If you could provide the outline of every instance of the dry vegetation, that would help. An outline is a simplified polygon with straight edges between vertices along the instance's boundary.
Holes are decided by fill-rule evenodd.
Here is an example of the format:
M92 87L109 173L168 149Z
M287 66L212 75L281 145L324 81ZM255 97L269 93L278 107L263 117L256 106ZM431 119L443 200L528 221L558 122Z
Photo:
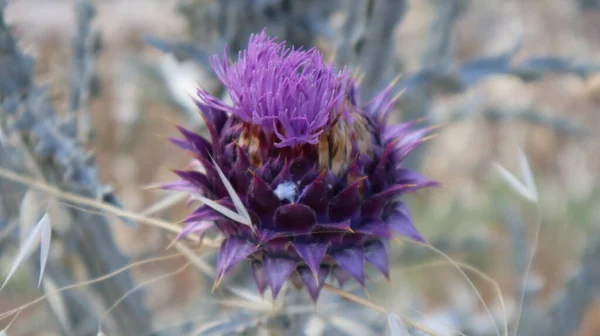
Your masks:
M515 277L513 259L514 247L510 224L512 212L526 225L529 237L533 237L536 214L534 208L519 198L492 172L492 162L499 162L512 171L518 171L516 145L522 146L527 154L535 176L539 192L542 228L531 277L540 284L539 304L548 305L576 267L587 238L599 229L600 115L600 74L586 78L570 75L556 74L530 84L508 75L493 76L460 94L439 96L435 101L433 117L441 124L474 103L481 110L531 110L548 117L564 117L576 121L591 132L591 136L581 136L517 119L494 120L479 114L466 116L463 121L444 124L436 138L430 141L423 165L424 174L446 183L440 190L422 192L412 197L417 225L432 243L439 239L460 242L470 238L484 244L450 254L453 258L475 266L495 279L504 293L509 313L515 313L518 303L512 298L520 280ZM164 138L175 133L173 123L186 123L164 92L165 86L143 70L145 66L178 68L172 58L141 42L143 34L168 38L187 35L184 20L174 11L175 1L123 0L98 2L98 15L93 25L102 32L104 47L96 63L103 89L91 107L96 136L92 144L97 154L98 173L103 182L114 186L126 209L139 212L165 195L145 190L144 186L173 178L168 169L186 165L185 154L175 150ZM554 55L588 62L600 62L600 10L581 12L574 1L550 0L513 0L501 1L471 1L457 25L455 65L471 58L497 54L521 44L515 62L534 56ZM23 49L37 57L36 79L51 84L55 105L60 112L66 106L71 38L75 24L70 1L17 0L8 7L7 18L14 27ZM407 270L410 265L400 261L393 268L391 283L383 283L371 295L375 302L401 312L408 307L404 302L417 297L425 303L420 310L433 319L450 302L456 307L478 305L483 320L487 316L463 277L450 267L429 267ZM155 313L157 324L179 316L180 309L212 294L201 292L206 278L192 267L174 276L154 283L146 290L146 303ZM408 15L395 32L398 55L404 60L407 73L419 69L425 34L432 14L427 1L411 0ZM116 242L134 260L160 255L172 237L157 229L144 227L137 231L119 224L113 226ZM28 322L35 317L46 336L55 328L46 306L39 305L17 321L10 335L38 334ZM132 272L139 282L179 269L187 261L179 259L141 266ZM0 298L0 312L36 297L38 293L31 288L13 287L10 292L3 292ZM599 300L589 310L577 336L600 335L600 304ZM212 85L201 69L188 64L183 73L192 77L175 82L183 92L193 90L194 80L206 88ZM493 312L499 309L494 289L487 282L472 278ZM182 203L159 215L174 221L187 214ZM394 256L402 261L402 247L394 244ZM422 252L429 256L418 263L440 259L435 253ZM2 265L10 265L11 253L1 257Z

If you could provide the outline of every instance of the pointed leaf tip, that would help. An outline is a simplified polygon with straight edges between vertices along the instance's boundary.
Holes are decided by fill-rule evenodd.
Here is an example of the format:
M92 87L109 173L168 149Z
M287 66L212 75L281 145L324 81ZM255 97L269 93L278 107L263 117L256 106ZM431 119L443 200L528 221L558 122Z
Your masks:
M40 287L45 269L48 259L49 249L50 251L51 235L51 223L49 215L46 213L40 221L41 222L37 225L41 225L40 233L41 237L40 256L40 271L38 283L38 288Z
M240 262L256 251L256 246L249 242L236 237L229 237L228 239L224 240L221 246L217 262L217 279L216 284L218 284L225 274Z
M362 246L358 246L356 247L348 248L334 253L333 256L339 266L349 274L363 286L365 285L364 258L364 251Z
M261 295L263 295L268 283L266 275L264 265L261 263L256 261L251 263L251 267L253 276L258 289Z
M296 268L297 264L295 261L289 259L279 258L275 258L267 256L264 259L264 263L267 280L272 292L273 300L275 300L284 284L289 277L293 270Z
M538 202L538 193L533 174L524 151L520 146L518 149L519 154L520 168L524 184L530 192L531 198L534 202Z
M314 276L311 270L304 268L299 270L299 273L311 297L312 301L316 304L322 288L329 273L329 269L325 267L321 267L318 271L317 276Z
M252 223L251 219L242 202L230 183L225 176L213 158L213 162L216 169L222 182L226 188L233 203L237 211L237 213L213 200L207 198L197 193L192 194L192 197L199 200L209 207L232 220L247 226L255 233L255 229Z
M499 164L494 163L494 167L497 172L504 180L507 183L511 186L513 190L526 199L534 203L537 203L538 199L537 191L534 184L527 185L527 184L521 181L514 175L505 168ZM528 174L531 174L530 170Z
M247 211L243 203L235 190L216 162L211 156L211 159L218 173L220 178L228 193L238 213L241 217L245 219L245 221L240 223L250 226L254 232L254 228L252 225L249 213Z
M388 252L387 247L385 243L381 241L376 241L371 243L366 247L365 252L365 259L381 272L389 281L389 263Z
M296 243L294 246L297 252L307 265L315 276L317 276L319 271L319 267L328 248L328 244L320 243L315 243L305 244Z
M44 214L44 215L33 229L21 247L19 252L5 280L0 288L0 290L4 288L7 283L14 274L20 265L24 260L37 246L39 240L46 225L50 227L50 219L48 213ZM43 262L47 256L47 250L45 253L42 249L41 254L41 258ZM41 268L40 273L41 275L45 266L45 263L40 265ZM49 241L46 241L44 246L45 248L47 243L49 249ZM49 239L49 234L46 238Z
M422 243L426 243L425 239L421 235L414 225L411 214L409 209L406 205L402 203L398 203L395 210L386 222L387 222L394 231Z

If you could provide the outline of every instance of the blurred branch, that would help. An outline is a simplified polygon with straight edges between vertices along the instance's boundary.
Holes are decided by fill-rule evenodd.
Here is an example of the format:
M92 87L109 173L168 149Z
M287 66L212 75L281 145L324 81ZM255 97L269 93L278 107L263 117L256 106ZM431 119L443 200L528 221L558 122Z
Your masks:
M456 123L478 116L480 116L492 122L509 121L513 120L525 122L536 126L545 127L570 136L578 138L583 138L594 135L592 131L587 128L580 123L567 117L562 116L561 114L537 109L533 107L513 108L490 108L481 110L474 106L469 106L459 110L447 118L441 119L439 118L434 121L437 123Z
M396 26L403 19L408 6L405 0L354 0L346 2L347 17L343 29L342 36L337 46L336 55L338 64L351 66L360 68L365 77L361 85L361 95L365 98L370 97L377 91L389 83L397 74L393 67L395 60L395 45L393 33Z
M91 23L96 14L96 10L88 0L78 0L76 6L77 34L73 41L72 59L73 67L71 74L71 81L69 111L71 115L77 118L77 122L75 123L77 139L83 142L87 140L91 129L89 112L87 105L91 97L93 80L93 67L94 57L100 48L100 36L98 32L92 32Z
M455 39L453 35L455 24L460 15L464 10L466 6L465 0L430 0L436 14L430 27L426 46L421 56L421 64L424 68L445 71L450 67L454 58L454 45Z
M567 282L566 287L550 307L538 318L534 319L527 324L527 328L523 328L519 334L526 335L539 335L554 336L573 335L578 329L589 306L598 299L600 291L600 231L598 231L589 240L585 246L579 267L573 276Z
M492 57L477 58L464 63L455 70L438 71L437 69L424 69L408 76L400 82L399 87L408 90L407 94L414 90L431 89L445 93L459 93L478 83L482 80L494 75L513 75L526 82L541 80L545 75L553 73L560 74L571 74L584 78L600 72L600 64L590 63L580 63L567 59L556 57L535 57L515 65L511 65L512 57L516 52L517 48L504 54Z
M334 32L329 26L329 17L336 8L337 0L296 0L234 1L230 0L210 1L190 1L180 0L178 11L186 18L193 41L171 41L149 36L145 37L144 41L150 45L166 53L170 53L180 62L189 60L200 66L210 74L214 73L209 61L209 56L222 53L225 46L230 57L235 58L239 50L245 47L250 34L257 33L265 28L270 36L276 36L282 40L286 40L289 45L311 47L315 44L317 38L325 36L333 38ZM191 123L197 124L197 113L189 113L185 108L178 108ZM164 82L170 82L175 74L161 72L159 68L159 72ZM213 92L216 96L223 94L222 86L217 86Z
M461 240L437 239L431 242L431 245L440 251L446 254L471 254L480 253L492 247L490 243L484 239L473 237L468 237ZM403 264L418 263L430 258L433 258L437 255L432 255L430 250L414 244L407 244L402 248L401 253L397 255L397 259Z
M0 125L7 128L7 147L2 149L7 155L0 155L0 165L8 167L23 174L33 171L48 183L56 185L65 191L90 197L98 197L105 201L117 203L116 197L102 186L98 180L93 156L84 153L77 138L77 119L72 115L64 120L58 118L48 96L48 88L36 86L32 81L33 59L20 52L5 22L2 10L0 14L0 102L2 107ZM83 258L83 264L90 278L103 275L129 264L129 260L121 254L113 239L108 220L104 217L69 208L69 212L76 225L64 233L56 232L54 236L65 244L67 253ZM112 316L117 329L113 333L121 335L140 335L150 330L150 317L144 305L142 293L137 291L122 301ZM92 287L105 306L111 305L134 286L129 274L124 272ZM87 74L74 75L78 82L73 82L73 98L71 108L76 109L87 104L88 95L77 85L89 84ZM14 202L3 190L0 200L8 218L18 217L18 207L11 206ZM88 2L80 2L79 26L88 27L93 11ZM66 300L69 317L75 322L81 322L80 316L81 308L78 300ZM76 62L75 72L83 71L87 73L91 67L88 51L78 49L87 60L83 65ZM64 272L48 272L55 282L62 284L70 281ZM53 269L55 260L50 260L48 270ZM2 0L0 9L4 9L7 3ZM93 330L87 335L96 335ZM76 50L81 44L75 43ZM79 327L74 323L73 328ZM74 54L79 55L77 49Z

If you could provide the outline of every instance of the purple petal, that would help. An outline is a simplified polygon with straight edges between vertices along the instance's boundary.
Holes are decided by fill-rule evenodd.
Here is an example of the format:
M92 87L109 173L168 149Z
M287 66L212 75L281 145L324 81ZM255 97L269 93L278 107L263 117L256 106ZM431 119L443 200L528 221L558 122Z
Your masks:
M305 244L295 243L294 246L297 252L307 265L314 274L317 274L321 263L326 252L329 244L323 243L311 243Z
M328 209L328 213L329 217L332 222L341 222L352 217L356 213L359 208L360 204L360 199L358 191L360 185L363 181L357 181L352 184L332 199L329 203Z
M364 260L364 251L362 246L354 246L356 247L347 248L343 250L333 253L332 257L333 256L339 266L348 273L363 286L365 285Z
M279 207L274 214L274 221L276 230L280 231L301 233L305 233L310 231L316 223L316 217L314 211L309 207L302 204L294 203Z
M391 99L390 100L389 96L393 88L395 83L391 83L381 91L366 104L364 108L365 111L370 114L377 117L382 117L383 115L389 107Z
M193 222L187 223L180 233L178 234L176 239L180 239L188 235L193 233L201 235L202 234L209 229L215 226L214 222L210 221L199 221L197 222Z
M165 190L169 190L185 192L190 193L196 193L198 192L198 188L188 181L183 179L182 179L177 180L172 182L169 182L160 186L160 189Z
M394 231L401 234L409 237L417 241L421 242L425 242L424 238L422 237L415 227L412 220L409 208L404 204L400 202L396 206L393 213L389 217L386 221Z
M176 127L184 137L186 139L187 143L191 145L192 151L201 155L205 157L208 155L212 155L212 144L205 139L201 136L180 126Z
M332 270L332 275L336 278L338 282L340 287L343 287L351 277L350 274L338 266L334 266Z
M261 244L263 243L270 242L275 239L283 238L285 237L287 242L288 233L284 232L273 231L268 229L261 228L259 231L260 242Z
M257 175L254 175L250 184L247 197L247 203L250 209L256 212L261 219L265 217L272 217L281 203L273 191L266 182Z
M240 262L256 251L256 245L236 237L230 237L223 241L220 249L217 264L217 279L221 278L232 268Z
M408 121L408 122L397 124L387 126L384 130L382 136L382 141L385 145L389 143L400 137L406 133L413 127L418 123L414 121Z
M318 299L321 290L329 273L329 269L325 267L321 267L318 271L318 277L316 277L312 271L306 268L300 268L298 271L314 303L316 303ZM317 278L319 279L317 283Z
M300 197L298 202L308 206L315 210L319 214L323 213L327 206L328 201L329 189L327 183L325 174L318 177L308 186Z
M207 178L206 174L196 171L189 171L173 170L174 173L184 180L188 181L201 191L206 192L211 192L211 185Z
M279 236L274 238L270 240L268 244L264 244L263 247L269 255L283 255L291 257L298 257L289 236L285 236L283 237Z
M211 143L214 148L219 148L220 139L219 138L219 134L227 117L225 113L218 108L228 108L225 106L219 106L216 109L208 105L212 105L217 99L211 96L198 88L197 95L205 102L195 100L196 105L200 110L202 119L204 120L205 124L208 129L211 136Z
M272 183L271 184L271 188L275 188L280 184L285 182L292 181L292 176L290 170L290 165L287 163L285 163L275 178L274 178Z
M357 232L363 233L374 236L381 237L389 239L393 237L390 231L389 226L385 224L382 220L378 218L373 218L375 219L371 219L365 224L356 229Z
M382 241L375 241L368 244L365 249L365 259L381 272L389 280L389 265L388 250L386 244Z
M318 224L317 227L319 230L340 231L345 231L343 232L349 231L349 230L351 226L351 221L350 219L339 222L330 223L322 224Z
M387 203L388 203L385 197L371 197L363 202L361 206L361 217L368 218L377 218L381 216L384 208Z
M346 234L350 232L349 230L343 230L336 228L333 229L326 226L317 225L308 237L309 241L307 242L316 242L325 244L329 244L332 248L336 249L343 246L343 239Z
M267 285L268 284L264 266L263 265L263 264L257 261L253 261L251 264L252 274L258 289L261 295L263 295Z
M273 298L275 300L281 289L283 285L297 265L295 261L289 259L279 258L275 258L268 256L264 256L264 263L266 274L267 280L272 292Z
M415 186L411 184L407 184L401 183L403 184L395 184L389 187L385 190L372 196L369 201L374 202L388 203L388 201L391 201L402 194L412 190L414 190Z
M248 181L250 177L250 174L248 170L250 166L249 160L244 150L240 147L238 147L236 160L231 171L230 179L234 188L239 195L247 195L249 185Z
M430 132L430 129L421 129L419 130L413 131L402 136L396 143L395 155L394 156L396 161L401 161L410 153L414 150L421 145L422 141L426 134Z
M168 140L172 143L184 150L186 150L197 153L197 151L194 145L190 143L186 140L179 139L172 137L168 137Z
M431 186L435 186L439 185L439 182L431 180L412 170L404 168L400 168L396 170L397 178L397 183L407 185L414 185L408 189L412 191L419 189Z
M276 135L275 147L293 147L297 145L318 143L318 135L331 124L330 111L338 109L345 97L348 76L345 70L336 73L333 67L325 64L318 49L303 50L286 48L285 43L276 43L264 33L251 36L247 49L240 53L237 62L230 65L225 54L222 60L217 56L211 58L211 64L221 82L228 90L234 107L229 107L217 99L202 92L198 93L206 104L217 109L228 111L246 122L259 126L265 133Z

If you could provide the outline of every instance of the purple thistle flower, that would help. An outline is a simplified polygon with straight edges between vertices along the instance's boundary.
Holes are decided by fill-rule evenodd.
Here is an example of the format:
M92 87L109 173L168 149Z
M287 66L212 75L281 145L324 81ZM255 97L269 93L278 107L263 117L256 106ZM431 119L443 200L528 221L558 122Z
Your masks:
M331 66L324 64L321 54L314 48L306 51L291 49L267 37L264 32L250 38L248 49L239 53L238 61L232 64L213 56L212 63L219 78L228 89L233 102L232 107L200 90L198 104L210 133L210 141L181 127L182 139L171 139L175 144L191 153L205 171L175 171L181 179L163 187L172 190L180 190L215 202L219 206L236 211L242 202L251 224L241 223L205 204L189 215L180 237L194 233L203 234L213 223L225 236L217 261L217 284L228 271L245 259L249 259L256 284L261 293L269 286L275 298L288 277L306 287L315 302L326 279L330 274L342 285L351 277L364 286L366 278L364 266L367 261L389 278L388 243L394 231L422 242L422 237L413 225L409 209L398 199L403 193L438 184L402 166L400 161L422 142L428 130L413 130L414 122L388 126L387 116L394 102L390 97L391 85L364 106L359 103L359 86L344 71L338 72ZM238 197L231 197L231 188ZM228 183L222 182L221 172Z

